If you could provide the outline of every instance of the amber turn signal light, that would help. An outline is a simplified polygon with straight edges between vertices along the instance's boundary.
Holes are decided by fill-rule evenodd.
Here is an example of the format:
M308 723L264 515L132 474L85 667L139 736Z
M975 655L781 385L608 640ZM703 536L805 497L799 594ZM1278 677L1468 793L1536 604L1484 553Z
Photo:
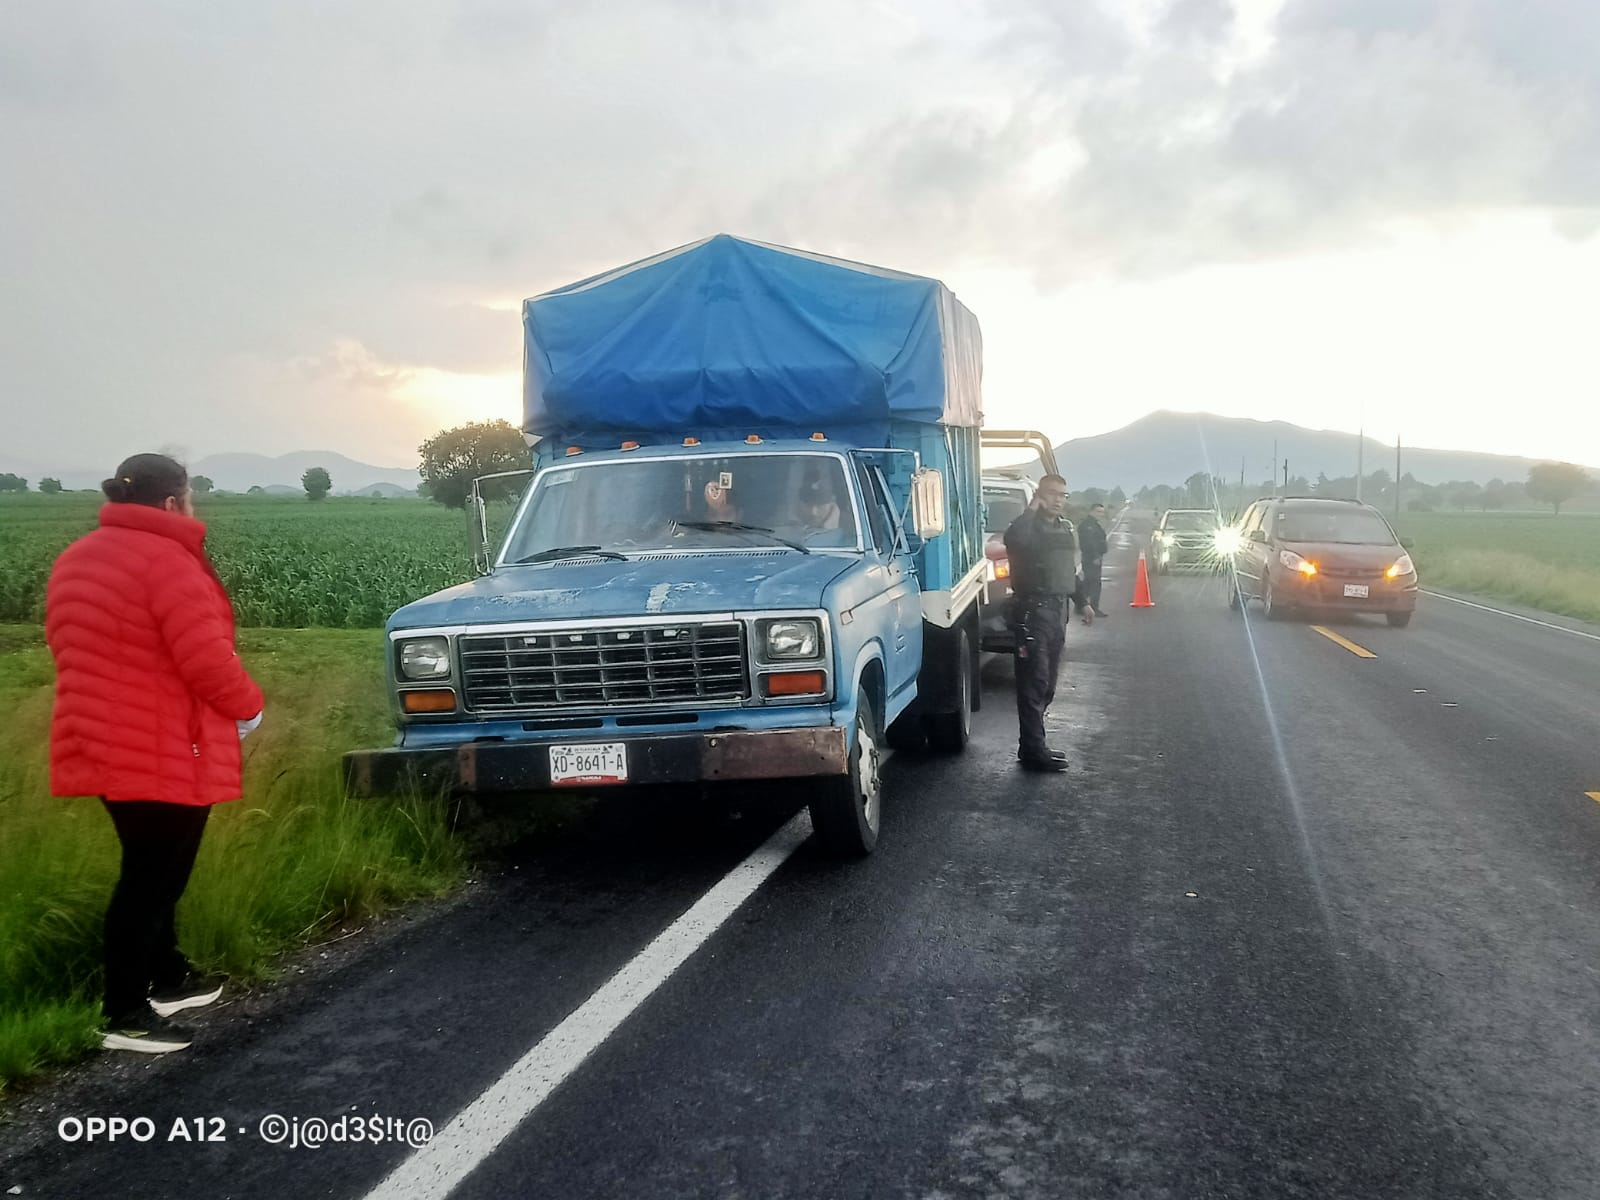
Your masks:
M421 714L453 712L456 708L456 697L453 689L407 690L401 693L401 707L407 714Z
M825 689L825 677L822 671L804 671L767 674L763 678L767 697L784 696L815 695L823 693Z

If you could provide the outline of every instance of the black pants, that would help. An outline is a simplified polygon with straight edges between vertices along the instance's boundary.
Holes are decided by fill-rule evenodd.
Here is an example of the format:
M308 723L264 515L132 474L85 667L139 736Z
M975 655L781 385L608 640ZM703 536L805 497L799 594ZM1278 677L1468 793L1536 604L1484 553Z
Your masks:
M210 810L209 806L198 806L152 801L104 802L118 833L122 850L121 873L107 911L104 928L105 974L104 1015L114 1020L144 1009L150 990L178 985L191 967L176 945L175 910L189 879Z
M1047 753L1043 716L1054 698L1064 640L1067 600L1019 600L1017 610L1017 654L1015 670L1019 724L1019 747L1023 758L1043 758Z
M1089 608L1097 612L1100 611L1103 559L1092 559L1084 558L1083 563L1083 596Z

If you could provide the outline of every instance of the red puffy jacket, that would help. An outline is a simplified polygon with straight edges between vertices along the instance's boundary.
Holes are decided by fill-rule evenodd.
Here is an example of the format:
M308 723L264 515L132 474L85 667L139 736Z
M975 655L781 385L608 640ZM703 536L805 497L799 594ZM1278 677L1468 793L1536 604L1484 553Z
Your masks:
M235 654L232 606L203 549L205 525L192 517L134 503L111 503L101 507L99 528L70 545L57 559L48 583L45 634L55 659L57 678L50 744L52 793L63 796L98 795L110 800L152 800L205 806L241 796L241 747L235 722L256 716L263 708L263 696Z

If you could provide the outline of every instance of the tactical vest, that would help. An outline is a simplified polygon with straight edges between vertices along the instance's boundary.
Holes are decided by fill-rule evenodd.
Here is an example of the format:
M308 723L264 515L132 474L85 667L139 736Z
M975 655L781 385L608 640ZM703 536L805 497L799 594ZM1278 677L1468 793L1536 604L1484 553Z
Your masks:
M1068 521L1035 513L1027 516L1034 523L1025 546L1015 548L1009 553L1014 591L1024 597L1066 597L1076 590L1075 561L1076 539L1072 524Z

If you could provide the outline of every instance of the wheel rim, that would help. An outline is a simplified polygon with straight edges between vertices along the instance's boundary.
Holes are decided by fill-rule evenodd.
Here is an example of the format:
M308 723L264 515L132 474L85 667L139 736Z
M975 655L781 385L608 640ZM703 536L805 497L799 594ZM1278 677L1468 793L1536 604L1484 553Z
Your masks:
M880 816L881 783L879 770L880 764L880 753L873 731L867 721L858 718L856 765L860 802L865 823L872 830L877 830Z

